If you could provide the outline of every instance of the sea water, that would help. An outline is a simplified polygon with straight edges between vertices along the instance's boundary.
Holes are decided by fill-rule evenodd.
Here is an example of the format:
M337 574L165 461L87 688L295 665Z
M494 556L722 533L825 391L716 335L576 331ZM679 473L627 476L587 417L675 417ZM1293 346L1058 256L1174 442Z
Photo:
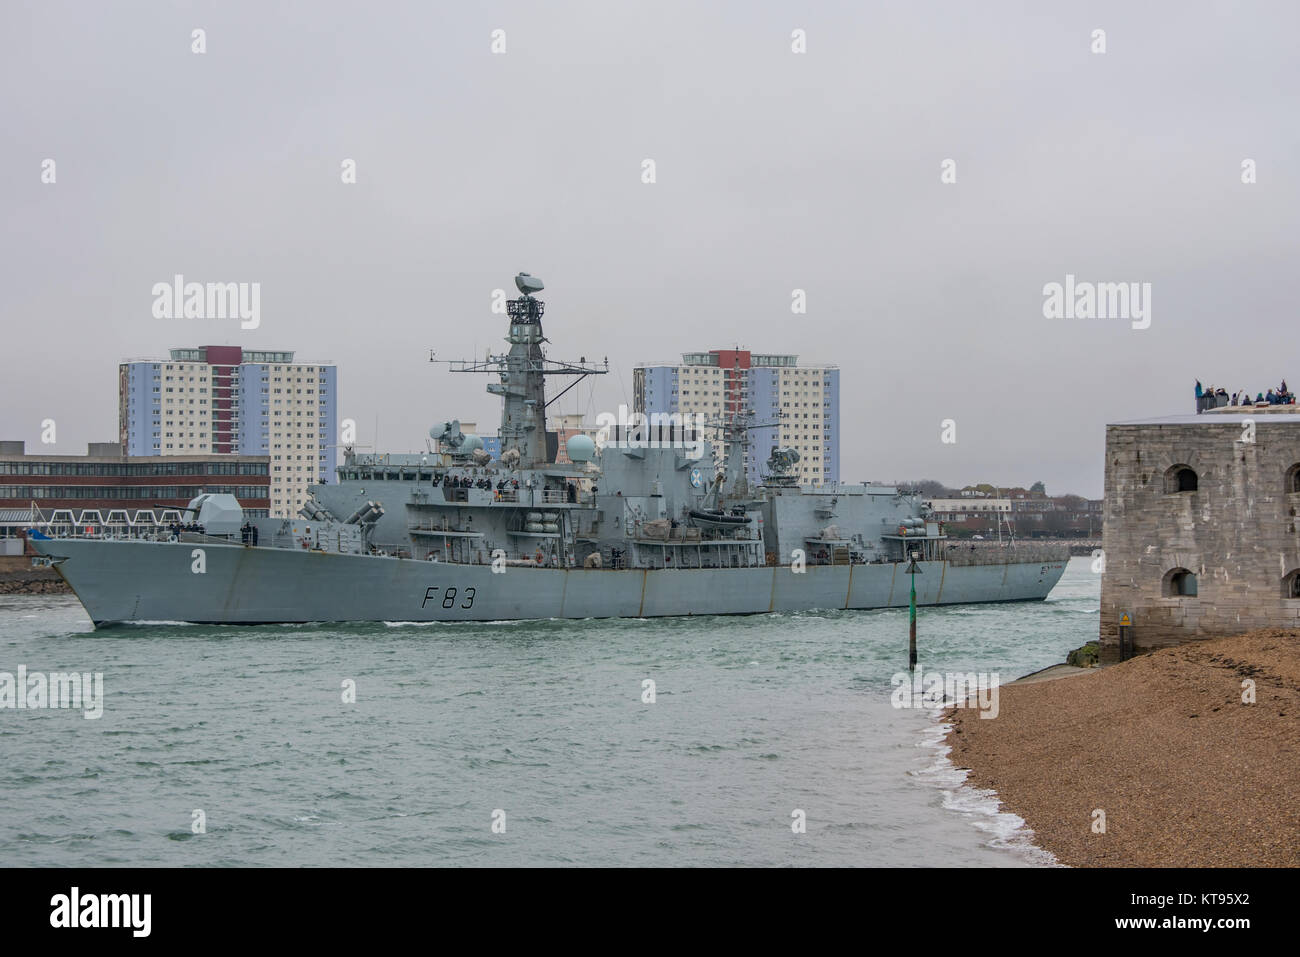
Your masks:
M0 672L103 674L102 716L70 708L0 708L4 798L0 806L0 865L230 865L1010 866L1052 863L993 796L967 788L945 757L936 712L892 706L893 678L907 668L908 611L891 610L632 620L225 627L161 624L95 630L73 596L0 596ZM919 660L926 671L996 673L1003 683L1056 662L1098 633L1099 580L1087 559L1074 559L1047 601L919 609Z

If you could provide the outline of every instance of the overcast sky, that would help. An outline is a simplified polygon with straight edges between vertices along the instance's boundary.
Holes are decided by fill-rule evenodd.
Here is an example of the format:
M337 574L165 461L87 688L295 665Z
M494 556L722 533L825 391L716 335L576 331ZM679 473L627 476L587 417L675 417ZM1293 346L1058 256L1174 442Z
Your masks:
M740 347L840 365L844 480L935 478L948 483L1047 484L1049 491L1101 495L1105 423L1192 410L1192 381L1262 391L1286 375L1300 385L1300 189L1300 5L1289 3L576 3L0 3L0 7L0 312L4 321L0 435L39 447L42 419L56 419L58 453L117 438L116 363L186 345L235 344L339 363L341 415L358 421L360 443L395 452L421 448L430 423L457 416L494 433L499 409L482 376L454 375L426 361L502 350L503 318L490 313L491 294L523 269L543 278L552 358L609 357L612 373L551 407L594 414L631 400L632 366L700 349ZM261 282L261 327L244 331L235 320L154 319L152 286L179 273L194 282ZM1082 281L1152 283L1151 322L1044 318L1043 287L1071 273ZM807 315L791 314L793 289L807 290ZM956 160L956 184L940 182L943 160ZM807 53L791 52L793 30L806 30ZM939 441L946 418L956 420L956 444ZM357 183L342 183L341 163L356 160ZM56 160L56 183L41 183L43 160ZM1255 160L1257 183L1242 183L1242 160ZM193 29L206 30L206 53L192 53ZM1106 53L1091 53L1093 30L1105 29ZM642 160L655 160L657 182L642 183ZM495 29L505 30L506 53L491 53Z

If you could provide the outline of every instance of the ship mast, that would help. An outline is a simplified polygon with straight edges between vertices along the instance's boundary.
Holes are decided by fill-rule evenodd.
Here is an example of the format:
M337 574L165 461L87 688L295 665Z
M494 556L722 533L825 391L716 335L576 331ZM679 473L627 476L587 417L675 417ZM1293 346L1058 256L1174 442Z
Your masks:
M724 477L724 481L730 483L726 490L727 499L737 501L747 500L751 494L745 462L750 442L749 432L779 424L780 414L776 414L778 421L759 423L753 423L754 411L748 408L737 408L719 416L714 416L704 419L704 426L717 431L726 448L725 457L721 473Z
M584 356L578 363L547 360L542 345L547 342L541 324L545 303L532 295L545 287L540 279L521 272L514 278L521 297L507 302L509 352L498 355L490 355L483 361L457 361L450 363L450 371L492 373L499 374L499 381L488 384L487 391L502 398L500 433L502 456L510 449L518 450L520 468L535 468L550 464L546 438L545 410L549 404L545 394L545 377L549 375L573 375L579 378L551 398L552 403L588 375L607 374L608 358L603 368L587 363Z

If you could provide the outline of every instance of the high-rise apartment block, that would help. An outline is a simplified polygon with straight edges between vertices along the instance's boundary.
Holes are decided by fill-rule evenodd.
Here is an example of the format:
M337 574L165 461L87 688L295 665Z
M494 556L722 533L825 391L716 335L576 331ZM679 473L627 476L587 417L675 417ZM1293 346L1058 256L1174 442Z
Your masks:
M795 355L759 354L740 349L685 353L680 363L642 364L634 369L635 410L646 413L703 414L706 422L706 437L712 442L721 462L727 452L719 425L742 410L752 412L745 472L750 482L757 483L765 472L765 464L774 447L790 447L799 453L798 473L801 483L819 485L839 482L840 469L839 440L839 369L833 365L800 366Z
M337 456L337 369L335 365L294 362L294 352L251 351L235 346L209 346L190 349L172 349L167 360L133 360L119 366L119 438L127 456L266 455L270 458L270 515L293 516L308 496L308 485L333 479Z

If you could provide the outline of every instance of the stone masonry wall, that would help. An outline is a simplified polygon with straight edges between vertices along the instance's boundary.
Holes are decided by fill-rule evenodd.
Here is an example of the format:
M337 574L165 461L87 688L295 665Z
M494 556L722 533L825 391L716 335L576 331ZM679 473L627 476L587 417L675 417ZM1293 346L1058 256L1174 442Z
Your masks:
M1300 414L1282 421L1256 416L1253 442L1243 441L1249 434L1240 417L1222 423L1110 425L1106 432L1104 543L1105 564L1101 593L1100 635L1103 661L1118 658L1118 620L1125 611L1131 616L1136 650L1150 650L1192 639L1228 635L1263 627L1295 628L1300 621L1300 599L1284 598L1287 575L1300 569L1300 494L1288 491L1291 470L1300 464ZM1197 597L1169 596L1165 577L1180 567L1196 574ZM1186 465L1197 473L1198 489L1184 492L1166 492L1166 473L1175 465Z

